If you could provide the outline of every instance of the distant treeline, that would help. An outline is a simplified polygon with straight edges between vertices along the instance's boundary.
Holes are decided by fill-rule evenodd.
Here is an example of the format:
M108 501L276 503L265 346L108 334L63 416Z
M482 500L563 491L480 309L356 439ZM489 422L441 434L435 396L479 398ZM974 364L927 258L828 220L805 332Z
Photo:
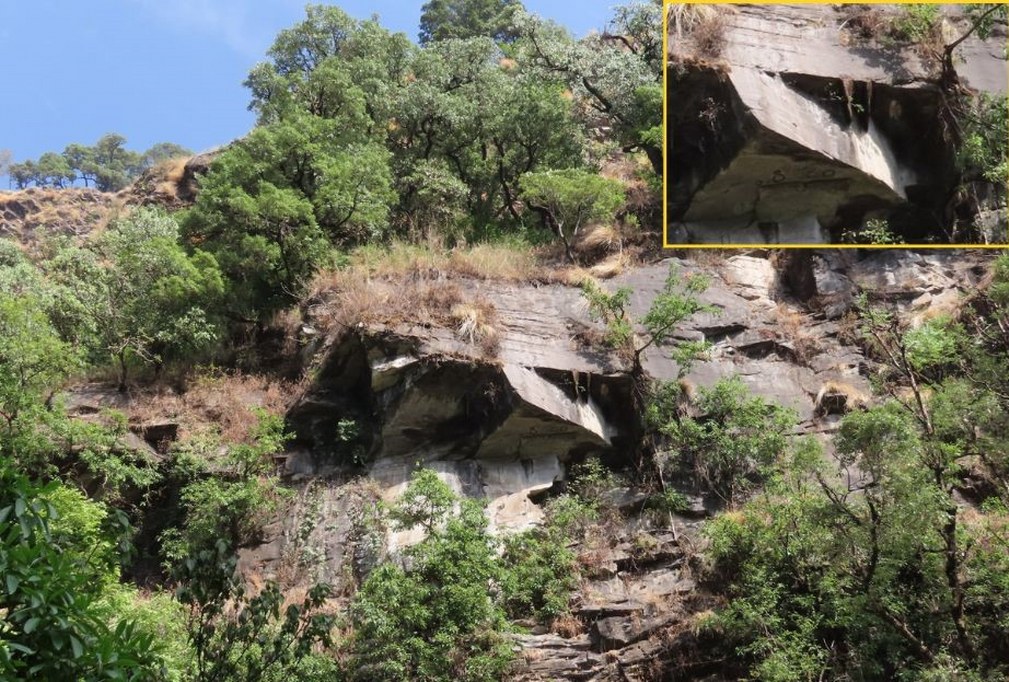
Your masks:
M103 135L92 147L77 143L68 144L62 153L46 152L34 161L30 159L17 163L10 163L7 169L11 188L23 189L32 186L62 188L81 182L87 187L93 187L101 191L117 191L125 187L144 171L162 161L179 156L190 155L191 151L175 143L161 142L142 153L126 149L126 137L115 133Z

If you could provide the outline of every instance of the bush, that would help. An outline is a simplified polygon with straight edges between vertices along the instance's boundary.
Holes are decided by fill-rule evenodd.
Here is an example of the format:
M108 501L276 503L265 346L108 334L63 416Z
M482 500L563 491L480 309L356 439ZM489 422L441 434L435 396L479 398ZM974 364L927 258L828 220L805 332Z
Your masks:
M941 6L937 4L910 4L901 8L900 13L893 23L891 29L891 35L895 38L915 42L922 42L932 38L941 18Z
M569 538L563 531L569 524L555 523L552 517L545 529L533 529L505 537L503 558L504 570L500 588L504 607L509 616L513 618L533 617L542 622L549 622L567 613L571 595L578 583L578 567L576 554L568 547Z
M0 679L159 679L162 670L154 637L117 613L107 620L98 603L104 586L118 578L118 569L111 566L110 541L99 529L106 515L103 509L53 483L41 488L10 468L4 448L0 446L0 630ZM68 514L64 522L58 520L57 504ZM95 547L81 546L91 540Z
M732 506L741 500L790 447L790 433L798 417L790 410L768 403L763 398L749 396L747 388L738 377L720 381L708 389L701 389L695 408L703 416L696 418L669 413L671 402L665 401L651 411L650 419L667 439L677 463L692 473L696 485L717 495Z
M429 530L426 539L404 551L405 567L387 561L369 574L350 607L354 631L351 665L353 679L362 681L409 680L488 682L501 679L513 655L506 641L498 634L504 625L504 612L494 601L490 587L501 582L501 568L481 505L472 499L459 500L433 472L422 470L415 474L400 504L392 509L397 528L405 529L419 526Z
M248 595L240 577L236 573L237 560L223 540L213 547L195 551L180 564L174 574L179 583L177 598L187 610L188 637L193 653L189 673L194 682L210 682L222 679L255 682L268 677L288 676L302 665L315 647L331 645L330 633L335 623L332 616L321 610L331 593L327 585L312 585L301 604L291 604L281 611L285 600L276 582L270 581L254 596Z
M521 177L520 182L523 198L529 206L543 215L546 226L557 234L564 244L569 260L576 263L570 244L583 227L592 222L611 222L615 219L617 211L625 204L626 198L623 185L618 181L602 177L594 173L577 169L567 169L528 173Z
M275 474L273 455L281 451L287 439L282 418L260 410L252 444L232 444L222 463L224 470L209 475L206 455L218 447L217 439L187 444L197 452L184 446L177 450L174 477L182 480L181 506L184 511L184 520L181 527L168 529L161 537L162 552L171 568L180 561L201 551L213 549L222 540L228 548L244 547L262 540L263 529L276 515L281 505L292 493L283 487Z

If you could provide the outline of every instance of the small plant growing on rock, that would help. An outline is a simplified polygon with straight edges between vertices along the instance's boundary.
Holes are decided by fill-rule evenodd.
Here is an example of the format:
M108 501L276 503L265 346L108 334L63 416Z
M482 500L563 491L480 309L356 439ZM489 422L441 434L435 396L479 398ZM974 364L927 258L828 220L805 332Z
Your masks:
M632 290L626 286L610 294L593 280L587 280L583 286L583 295L588 302L590 316L606 325L605 344L622 352L632 361L632 373L639 378L643 376L641 357L645 350L654 345L660 345L667 341L677 326L699 312L715 312L715 308L700 301L699 297L708 287L709 281L705 276L694 274L681 279L676 268L672 266L663 287L653 300L647 313L636 321L631 319L628 307ZM673 359L681 366L681 374L706 346L703 342L679 342L673 352ZM643 328L644 334L641 338L634 333L635 323Z
M845 230L842 234L842 242L850 244L885 245L902 243L900 237L891 231L887 220L874 218L867 221L864 227L853 230Z
M901 12L892 24L890 32L891 36L899 40L905 40L917 43L934 39L941 21L940 6L936 4L909 4L901 8Z

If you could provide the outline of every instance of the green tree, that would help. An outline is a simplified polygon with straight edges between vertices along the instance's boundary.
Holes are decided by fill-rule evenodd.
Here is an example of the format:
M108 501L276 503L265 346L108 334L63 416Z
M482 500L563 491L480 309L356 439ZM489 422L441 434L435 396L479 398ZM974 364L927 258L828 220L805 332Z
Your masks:
M28 296L17 297L0 292L0 447L8 457L25 470L37 470L56 451L49 434L52 429L53 415L48 406L56 389L80 364L80 358L76 350L60 338L37 301Z
M98 605L100 582L94 582L96 568L90 553L67 545L68 540L79 547L84 538L65 534L69 527L59 518L53 500L61 495L61 487L55 482L41 488L10 468L4 446L0 443L0 574L3 578L0 593L0 675L5 679L111 679L156 680L165 676L153 637L128 620L107 621ZM63 504L64 509L78 508L90 518L90 532L100 547L109 548L94 523L95 515L88 502L80 498L74 505Z
M892 313L861 303L867 349L881 364L877 386L892 397L886 404L846 415L836 438L837 461L804 452L780 462L765 491L733 515L721 516L710 528L714 579L725 584L728 604L711 623L725 635L751 678L764 680L839 679L1003 679L1009 670L1009 651L993 632L1005 632L1003 613L1009 601L1007 494L1002 466L1007 420L1006 404L993 371L1002 360L999 304L1005 279L1004 264L996 265L994 282L976 311L965 316L966 327L942 321L906 330ZM974 504L965 506L959 496L969 489Z
M179 229L173 217L154 209L141 209L111 226L82 248L65 242L44 265L50 278L59 288L59 310L56 316L65 327L65 335L87 347L96 359L104 356L118 365L120 389L126 389L130 364L136 362L159 366L172 358L199 352L209 348L218 337L213 311L223 291L223 282L215 258L199 249L189 256L179 244Z
M23 162L10 164L8 169L10 180L17 189L21 190L25 189L38 181L38 171L35 162L31 160L27 160Z
M36 163L37 183L40 185L61 188L72 184L76 179L76 175L64 157L54 152L45 152Z
M208 459L222 446L216 439L212 439L195 452L177 452L176 468L182 470L180 501L184 517L179 527L170 529L161 537L163 552L169 566L206 550L213 550L217 542L223 540L229 549L251 546L262 540L264 527L276 514L287 494L276 475L275 455L281 453L290 436L284 432L282 417L259 411L252 444L227 444L227 456L218 463L219 471L213 475L208 470Z
M602 38L611 42L615 41L641 58L655 74L661 77L664 49L662 39L663 3L659 0L637 0L614 7L613 16Z
M113 192L123 189L139 172L139 155L126 148L126 138L116 133L108 133L100 138L94 146L90 166L86 169L93 176L95 185L100 191Z
M506 63L500 64L500 51L488 37L435 42L420 52L411 64L414 77L402 90L397 101L395 126L389 141L400 176L415 176L416 170L441 162L467 187L465 208L476 228L483 228L506 216L517 218L518 182L523 173L551 167L576 165L581 162L583 137L573 116L571 102L564 98L563 88L556 79L532 77ZM415 205L416 195L405 194L400 209L408 213Z
M249 136L220 155L201 184L201 192L183 227L188 242L214 253L229 283L231 312L234 317L264 316L297 298L330 246L351 244L379 236L387 226L389 206L395 198L386 150L362 137L360 131L344 129L340 121L302 113L256 128Z
M661 45L661 10L655 2L631 4L619 9L613 25L607 33L591 36L579 41L574 40L566 30L558 25L522 11L515 12L514 25L517 36L514 52L518 62L553 78L562 77L578 101L584 103L584 123L590 125L601 118L607 121L623 151L645 151L656 175L663 173L661 122L661 58L661 48L657 50L656 45ZM655 17L651 21L640 17Z
M444 215L449 225L444 232L463 229L468 221L472 236L504 221L517 221L518 179L524 173L550 167L572 167L582 162L585 135L577 120L563 80L545 71L530 72L508 59L489 36L438 39L418 50L400 34L390 34L372 21L358 22L336 8L309 6L306 20L280 34L270 52L271 61L255 67L247 82L262 124L273 124L307 115L338 123L344 131L356 131L388 149L390 169L399 180L400 199L392 223L413 234L432 234L431 224ZM357 172L367 166L356 163Z
M618 181L602 177L584 170L567 169L528 173L520 179L522 195L528 206L542 215L547 225L563 241L568 258L573 263L577 262L571 247L572 240L577 237L581 228L592 222L613 221L618 210L624 205L626 198L622 184Z
M68 165L85 184L88 187L95 182L95 172L97 167L94 156L94 149L78 143L71 143L65 147L62 155Z
M237 561L224 540L219 540L215 546L196 551L181 564L174 575L180 585L176 593L178 599L188 611L188 636L194 652L192 669L187 671L194 682L240 681L251 682L288 677L311 655L314 647L331 645L330 633L334 626L334 617L322 611L331 590L325 585L314 585L300 604L290 604L282 611L284 598L276 582L269 582L258 594L250 595L236 571Z
M383 136L392 120L392 104L397 98L397 91L404 83L410 58L415 49L403 33L393 34L381 27L375 19L357 21L336 6L315 4L306 6L306 18L294 26L279 33L268 53L269 61L254 68L245 83L252 94L251 108L259 114L261 123L277 122L292 101L304 110L321 116L333 112L333 106L327 105L324 112L315 104L325 87L324 103L330 97L352 101L357 95L355 88L363 95L369 133ZM338 87L326 87L328 78L312 77L321 66L332 75L349 78L353 89L344 82L337 82Z
M712 492L729 505L736 505L754 488L792 447L791 431L797 418L793 412L767 402L759 397L748 395L748 390L739 378L720 381L710 388L701 390L694 406L700 417L681 415L673 402L653 402L647 415L653 426L669 440L662 446L669 448L668 462L661 462L661 469L666 470L670 464L692 477L698 488ZM677 384L671 390L680 391Z
M491 598L490 585L499 579L500 568L481 504L471 499L457 500L457 509L448 510L446 504L454 495L429 469L415 473L405 497L408 507L402 508L393 527L403 530L418 525L431 529L423 541L405 550L408 569L391 562L382 564L370 574L356 595L350 611L355 630L351 668L354 680L444 680L489 681L501 679L513 654L498 632L503 626L503 612Z
M489 37L497 41L506 41L514 37L510 29L509 12L522 4L516 0L430 0L421 7L420 31L419 40L422 45L435 41L450 39L463 39L475 37Z

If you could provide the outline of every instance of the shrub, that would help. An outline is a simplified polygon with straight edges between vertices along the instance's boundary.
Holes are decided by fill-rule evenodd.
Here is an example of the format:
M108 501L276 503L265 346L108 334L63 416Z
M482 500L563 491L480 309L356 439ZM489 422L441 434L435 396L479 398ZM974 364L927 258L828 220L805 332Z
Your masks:
M865 226L855 230L845 230L842 234L842 242L853 244L873 244L877 245L892 244L897 244L902 242L901 238L890 230L888 221L874 218L866 221Z
M321 610L330 593L327 585L312 586L301 604L291 604L281 611L285 600L276 582L270 582L256 595L250 597L236 571L237 560L222 539L212 547L195 551L178 566L174 574L180 585L176 593L177 599L187 609L188 638L194 652L189 673L194 682L210 682L223 679L253 682L272 676L288 675L307 659L315 646L329 646L334 618Z
M546 528L528 530L505 538L503 558L504 568L500 587L503 605L510 618L519 618L531 616L542 622L549 622L568 613L570 597L578 582L578 567L576 554L568 547L569 537L563 532L568 524L556 523L551 516Z
M891 34L894 38L915 42L921 42L931 39L937 29L941 16L941 6L937 4L910 4L901 8L900 13L891 25Z
M614 220L617 212L625 204L626 198L623 186L619 181L608 179L591 172L575 169L564 169L523 174L520 180L523 198L530 207L541 213L548 228L555 232L564 244L570 263L576 263L571 244L584 226L595 221L608 222Z
M224 470L208 475L207 452L217 449L217 442L214 438L206 442L195 441L177 451L174 474L185 482L180 497L185 520L180 528L170 528L161 537L162 551L170 567L200 551L212 549L222 540L229 549L247 546L261 540L264 527L276 514L281 505L291 494L276 477L272 456L281 450L288 437L284 432L282 418L261 411L252 444L232 444L223 462Z
M481 505L473 499L458 499L432 471L422 470L415 474L400 503L394 506L391 515L397 528L406 529L419 526L427 530L426 539L405 550L405 567L387 561L372 572L356 594L350 611L354 630L351 665L353 679L362 681L409 680L488 682L501 679L513 655L506 641L498 633L504 626L504 613L492 597L491 586L501 582L501 568Z
M716 308L700 302L699 297L707 288L709 281L705 276L694 274L681 278L675 266L671 266L662 290L653 299L646 314L636 321L631 319L628 308L632 291L625 286L610 294L592 279L586 280L583 286L583 296L588 303L590 316L606 325L605 343L629 355L633 364L632 373L639 379L644 375L641 360L642 353L650 347L667 342L677 326L699 312L715 313ZM704 342L678 342L674 349L672 357L679 364L681 374L686 372L692 362L707 346ZM645 335L640 341L635 338L635 322L643 328Z
M98 603L104 583L118 579L118 571L109 566L109 541L99 529L105 511L78 495L63 490L57 482L41 488L10 468L4 448L0 448L0 584L0 679L157 679L162 671L153 635L119 614L106 621ZM57 503L68 514L65 522L58 522ZM95 547L81 546L90 539Z
M665 436L677 462L692 473L696 485L717 495L729 504L736 504L789 448L790 433L797 417L790 410L768 403L760 397L749 396L746 387L739 378L720 381L710 388L701 390L695 407L702 416L697 418L686 416L679 418L669 411L670 401L663 401L664 409L653 410L651 418Z

